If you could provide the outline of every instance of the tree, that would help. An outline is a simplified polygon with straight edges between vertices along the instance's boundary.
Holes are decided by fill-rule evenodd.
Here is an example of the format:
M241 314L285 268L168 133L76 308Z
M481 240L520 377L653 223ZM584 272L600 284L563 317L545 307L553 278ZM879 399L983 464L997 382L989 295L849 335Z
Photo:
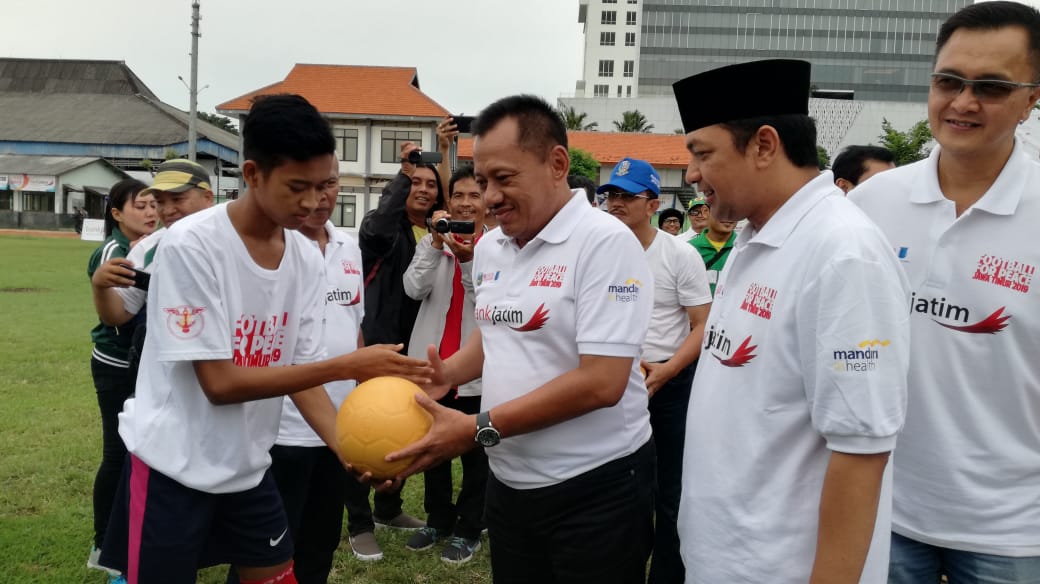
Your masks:
M645 116L637 110L630 110L622 113L622 119L613 121L616 131L621 132L648 133L655 127L649 123Z
M829 155L826 149L820 145L816 146L818 161L818 166L820 170L824 169L829 168L831 160Z
M585 176L597 183L599 178L600 163L590 154L583 150L572 147L568 149L570 160L570 173Z
M928 156L929 150L925 148L926 144L932 140L932 134L927 120L922 120L918 122L905 132L901 132L895 129L887 119L883 119L882 127L883 132L879 137L882 146L886 147L893 155L896 166L900 166L921 160Z
M567 130L588 131L593 131L598 127L598 122L585 123L588 114L584 112L577 112L574 107L568 106L566 107L561 107L558 112Z
M198 119L199 119L238 136L239 131L232 120L224 116L202 112L197 112Z

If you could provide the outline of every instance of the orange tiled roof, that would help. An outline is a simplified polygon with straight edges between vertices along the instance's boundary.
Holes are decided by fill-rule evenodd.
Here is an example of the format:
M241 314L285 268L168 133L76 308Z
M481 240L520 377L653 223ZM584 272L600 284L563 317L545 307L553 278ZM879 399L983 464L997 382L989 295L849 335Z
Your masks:
M685 147L684 136L656 134L603 132L568 131L569 146L589 152L601 165L608 166L614 165L626 156L646 161L658 168L685 168L689 161L689 154ZM458 158L463 159L472 159L472 138L461 138L458 144Z
M252 97L281 93L294 93L303 96L324 114L340 114L430 117L439 118L448 115L448 111L419 90L416 68L337 65L296 64L283 81L272 84L218 105L217 109L226 112L246 112L250 109Z

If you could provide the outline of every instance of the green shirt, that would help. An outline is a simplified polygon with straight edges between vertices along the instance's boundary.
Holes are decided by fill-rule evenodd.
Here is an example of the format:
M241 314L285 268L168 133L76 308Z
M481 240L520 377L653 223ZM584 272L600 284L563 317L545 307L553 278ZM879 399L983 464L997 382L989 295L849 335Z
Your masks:
M736 232L732 233L721 249L717 250L707 237L708 229L705 229L698 235L689 241L690 245L696 248L700 254L706 266L708 280L712 296L714 295L719 274L723 268L737 236Z
M91 330L91 338L95 345L93 355L98 360L114 367L128 367L128 353L135 321L131 321L119 327L111 327L100 322ZM124 234L116 227L109 238L93 252L89 260L87 272L88 278L92 278L95 272L101 264L115 258L125 258L129 251L130 243Z

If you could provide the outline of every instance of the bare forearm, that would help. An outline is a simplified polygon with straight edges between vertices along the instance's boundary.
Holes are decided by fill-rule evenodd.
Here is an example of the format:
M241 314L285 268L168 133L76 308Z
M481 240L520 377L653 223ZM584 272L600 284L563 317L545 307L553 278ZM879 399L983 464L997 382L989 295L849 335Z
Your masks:
M810 584L855 584L859 581L870 546L876 520L883 475L889 458L889 453L859 455L831 452L821 496L817 548Z
M459 351L453 355L444 362L447 377L451 380L449 384L455 386L467 383L481 377L484 358L482 342L482 337L479 330L475 330L467 339Z
M120 326L132 319L134 315L125 310L123 300L113 288L107 287L92 286L94 305L101 322L109 326Z
M318 435L333 451L338 453L335 425L336 415L335 407L323 386L318 386L291 395L290 397L303 417Z
M701 351L704 326L703 323L692 329L689 335L668 362L673 369L675 374L691 364L698 359Z
M237 366L230 359L219 361L194 361L194 368L200 383L209 400L215 404L230 404L287 395L318 386L341 377L334 364L338 360L329 360L312 363L279 367L260 367L254 368Z

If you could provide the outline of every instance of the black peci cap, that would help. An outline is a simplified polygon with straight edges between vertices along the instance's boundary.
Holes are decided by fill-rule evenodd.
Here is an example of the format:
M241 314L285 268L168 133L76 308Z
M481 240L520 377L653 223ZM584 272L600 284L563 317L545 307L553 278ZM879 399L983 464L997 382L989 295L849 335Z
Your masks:
M684 129L688 133L701 128L720 123L763 116L794 114L808 115L811 65L808 61L775 59L750 62L726 66L688 77L673 84L673 88Z

